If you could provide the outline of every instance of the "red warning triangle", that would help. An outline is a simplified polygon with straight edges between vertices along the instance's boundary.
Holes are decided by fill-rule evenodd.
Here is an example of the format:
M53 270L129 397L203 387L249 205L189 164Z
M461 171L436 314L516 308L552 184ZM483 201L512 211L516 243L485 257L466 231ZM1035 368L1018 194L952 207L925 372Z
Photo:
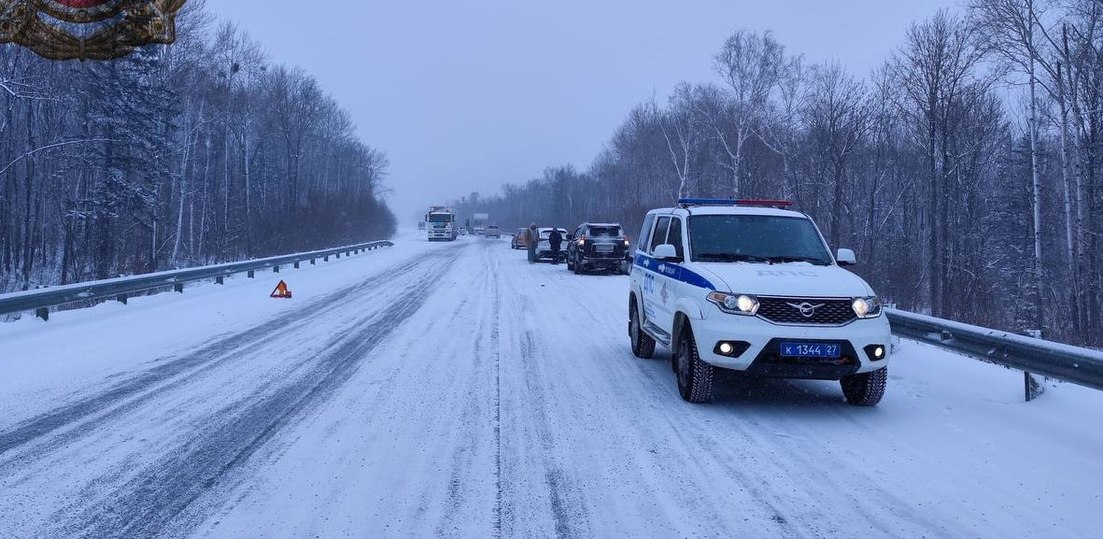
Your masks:
M283 299L292 299L292 294L285 282L281 280L271 295L272 298Z

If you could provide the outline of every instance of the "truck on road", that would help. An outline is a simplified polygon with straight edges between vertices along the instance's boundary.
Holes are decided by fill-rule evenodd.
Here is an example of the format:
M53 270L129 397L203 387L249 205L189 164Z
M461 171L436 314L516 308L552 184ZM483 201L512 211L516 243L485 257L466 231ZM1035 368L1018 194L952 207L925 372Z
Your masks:
M458 232L455 211L452 207L446 206L431 206L429 211L426 215L425 220L427 224L427 237L429 241L456 241Z
M485 213L475 213L471 222L471 233L475 235L485 235L485 233L489 223L489 215Z

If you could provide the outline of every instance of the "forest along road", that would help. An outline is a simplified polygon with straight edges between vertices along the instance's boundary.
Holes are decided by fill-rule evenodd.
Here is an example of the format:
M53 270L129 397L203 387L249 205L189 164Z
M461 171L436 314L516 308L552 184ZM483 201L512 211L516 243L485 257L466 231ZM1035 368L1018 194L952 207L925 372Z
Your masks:
M411 238L390 250L283 274L297 294L292 301L257 300L272 284L266 279L200 287L182 297L164 295L57 315L49 324L21 320L0 329L0 537L620 537L752 537L1091 536L1103 528L1103 438L1092 416L1103 404L1099 393L1063 384L1031 404L1021 403L1021 375L907 342L899 348L885 401L873 410L847 406L835 383L720 379L716 403L702 407L680 401L665 350L652 361L632 358L626 336L627 277L572 275L562 266L530 265L504 241L465 238L453 244L430 244Z

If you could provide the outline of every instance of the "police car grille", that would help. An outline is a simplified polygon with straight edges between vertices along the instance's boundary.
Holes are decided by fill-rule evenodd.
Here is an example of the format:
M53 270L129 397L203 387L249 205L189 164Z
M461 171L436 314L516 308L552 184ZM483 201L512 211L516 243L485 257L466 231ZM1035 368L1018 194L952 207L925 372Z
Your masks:
M817 325L841 325L849 323L857 318L851 305L850 299L794 298L766 298L760 297L760 307L757 316L772 322L782 324ZM803 304L817 307L811 316L805 316L800 309L792 306Z

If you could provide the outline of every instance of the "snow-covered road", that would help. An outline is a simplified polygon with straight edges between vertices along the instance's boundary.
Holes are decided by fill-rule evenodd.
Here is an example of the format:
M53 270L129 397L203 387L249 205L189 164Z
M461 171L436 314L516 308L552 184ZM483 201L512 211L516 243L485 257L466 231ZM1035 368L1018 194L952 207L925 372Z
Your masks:
M1099 537L1103 532L1102 394L1066 384L1050 389L1038 402L1021 403L1021 375L905 341L899 348L885 401L874 410L849 407L833 382L721 380L715 404L689 405L678 398L666 350L647 362L632 357L626 337L626 277L572 275L562 266L530 265L504 241L464 238L453 244L429 244L409 237L394 248L308 268L192 288L183 296L165 294L55 315L49 324L30 320L0 326L0 537L794 537ZM267 298L278 277L288 280L296 298L288 301Z

